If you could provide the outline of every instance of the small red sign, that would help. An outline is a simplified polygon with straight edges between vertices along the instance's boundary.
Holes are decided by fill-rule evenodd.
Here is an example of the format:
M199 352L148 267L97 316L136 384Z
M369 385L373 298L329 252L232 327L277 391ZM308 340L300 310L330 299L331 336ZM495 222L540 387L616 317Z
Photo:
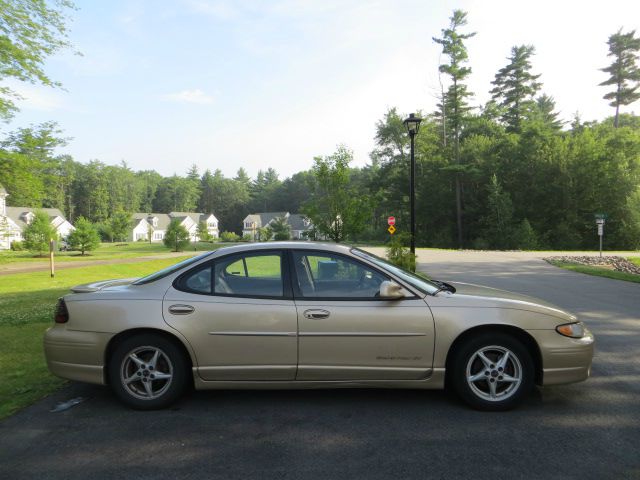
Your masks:
M388 225L395 225L395 217L393 216L389 216L388 219Z

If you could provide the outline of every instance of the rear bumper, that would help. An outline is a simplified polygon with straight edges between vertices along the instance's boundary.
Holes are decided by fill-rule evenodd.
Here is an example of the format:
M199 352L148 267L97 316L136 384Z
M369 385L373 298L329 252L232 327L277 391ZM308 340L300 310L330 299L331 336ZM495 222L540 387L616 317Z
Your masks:
M97 384L105 384L104 371L104 354L107 343L113 335L108 333L86 332L69 330L63 325L56 325L47 330L44 337L44 350L48 368L52 374L66 379Z
M530 331L541 347L542 363L543 368L542 385L553 385L573 383L586 380L590 374L594 350L594 337L588 330L583 338L577 339L565 337L554 331L545 330L543 331Z

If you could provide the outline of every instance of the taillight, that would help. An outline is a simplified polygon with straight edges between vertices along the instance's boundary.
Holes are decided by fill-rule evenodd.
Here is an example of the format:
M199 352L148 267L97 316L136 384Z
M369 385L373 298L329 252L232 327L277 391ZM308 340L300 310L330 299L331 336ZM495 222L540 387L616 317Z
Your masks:
M69 315L67 307L65 302L63 298L60 298L57 304L54 317L54 321L57 323L66 323L69 319Z

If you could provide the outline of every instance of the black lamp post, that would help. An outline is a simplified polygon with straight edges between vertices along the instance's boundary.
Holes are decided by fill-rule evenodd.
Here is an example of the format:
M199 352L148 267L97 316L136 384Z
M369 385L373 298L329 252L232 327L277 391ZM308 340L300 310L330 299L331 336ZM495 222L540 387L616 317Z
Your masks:
M411 140L410 155L411 166L410 167L410 210L411 232L411 238L410 249L411 253L415 254L415 227L416 223L415 216L415 144L415 136L418 132L422 119L413 113L411 113L403 122L407 128Z

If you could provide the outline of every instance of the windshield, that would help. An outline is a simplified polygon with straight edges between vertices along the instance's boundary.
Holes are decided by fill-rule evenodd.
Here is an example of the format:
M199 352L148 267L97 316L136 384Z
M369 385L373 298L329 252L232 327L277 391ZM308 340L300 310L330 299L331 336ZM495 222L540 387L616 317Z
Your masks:
M141 285L150 283L165 277L185 267L195 263L209 255L214 252L210 251L184 260L159 271L139 279L132 284L135 285Z
M352 248L351 252L356 255L368 260L387 271L392 273L422 292L428 294L434 294L441 288L424 278L409 271L403 269L382 258L368 252L366 252L357 248Z

